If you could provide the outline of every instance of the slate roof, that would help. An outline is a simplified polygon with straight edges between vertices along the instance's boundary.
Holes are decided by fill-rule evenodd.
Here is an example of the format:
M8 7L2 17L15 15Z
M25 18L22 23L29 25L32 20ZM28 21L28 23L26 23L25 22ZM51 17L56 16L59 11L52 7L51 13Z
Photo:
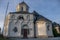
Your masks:
M55 27L59 26L60 28L60 25L58 23L54 22L52 23L53 27Z
M52 21L43 16L39 14L35 11L34 10L34 14L37 18L36 21L38 21L42 18L48 21L52 22Z

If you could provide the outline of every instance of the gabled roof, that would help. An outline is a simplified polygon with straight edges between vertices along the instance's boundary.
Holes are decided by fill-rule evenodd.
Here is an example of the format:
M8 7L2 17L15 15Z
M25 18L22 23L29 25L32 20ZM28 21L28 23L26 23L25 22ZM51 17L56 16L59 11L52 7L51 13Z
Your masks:
M55 27L60 26L58 23L54 22L51 24Z
M34 12L35 16L37 16L37 20L35 21L38 21L42 18L48 21L52 22L52 21L43 16L39 14L35 11Z

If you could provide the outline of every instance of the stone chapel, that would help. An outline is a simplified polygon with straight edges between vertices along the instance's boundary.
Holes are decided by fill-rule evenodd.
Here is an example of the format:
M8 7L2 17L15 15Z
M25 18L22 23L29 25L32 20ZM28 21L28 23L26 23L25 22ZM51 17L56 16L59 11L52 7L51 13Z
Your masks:
M6 17L4 24L3 36L8 37L12 37L13 39L13 37L26 38L31 38L38 37L36 38L43 37L53 37L52 26L52 21L51 21L38 13L35 11L34 11L30 13L29 10L29 6L24 2L22 2L18 4L16 8L16 12L9 12L9 13Z

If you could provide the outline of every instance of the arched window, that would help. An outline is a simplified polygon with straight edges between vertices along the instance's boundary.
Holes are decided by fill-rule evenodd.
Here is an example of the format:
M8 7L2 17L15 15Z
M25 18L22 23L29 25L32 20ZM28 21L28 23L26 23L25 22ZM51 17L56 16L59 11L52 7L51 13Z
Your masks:
M24 20L23 16L19 16L18 19L20 20Z
M28 27L27 24L25 24L21 27L25 28L23 27Z
M23 11L23 5L21 8L21 11Z
M15 18L15 16L16 15L12 14L11 18Z
M50 26L48 25L47 25L47 29L48 31Z
M17 27L14 27L13 31L15 32L19 31L17 29Z
M59 27L59 33L60 31L60 25Z

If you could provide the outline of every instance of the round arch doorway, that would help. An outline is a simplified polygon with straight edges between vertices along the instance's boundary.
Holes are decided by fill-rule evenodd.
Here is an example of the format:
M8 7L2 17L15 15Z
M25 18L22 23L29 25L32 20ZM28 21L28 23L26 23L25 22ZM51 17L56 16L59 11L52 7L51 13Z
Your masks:
M23 36L23 38L28 38L29 30L28 26L26 24L22 26L22 28L21 32Z

